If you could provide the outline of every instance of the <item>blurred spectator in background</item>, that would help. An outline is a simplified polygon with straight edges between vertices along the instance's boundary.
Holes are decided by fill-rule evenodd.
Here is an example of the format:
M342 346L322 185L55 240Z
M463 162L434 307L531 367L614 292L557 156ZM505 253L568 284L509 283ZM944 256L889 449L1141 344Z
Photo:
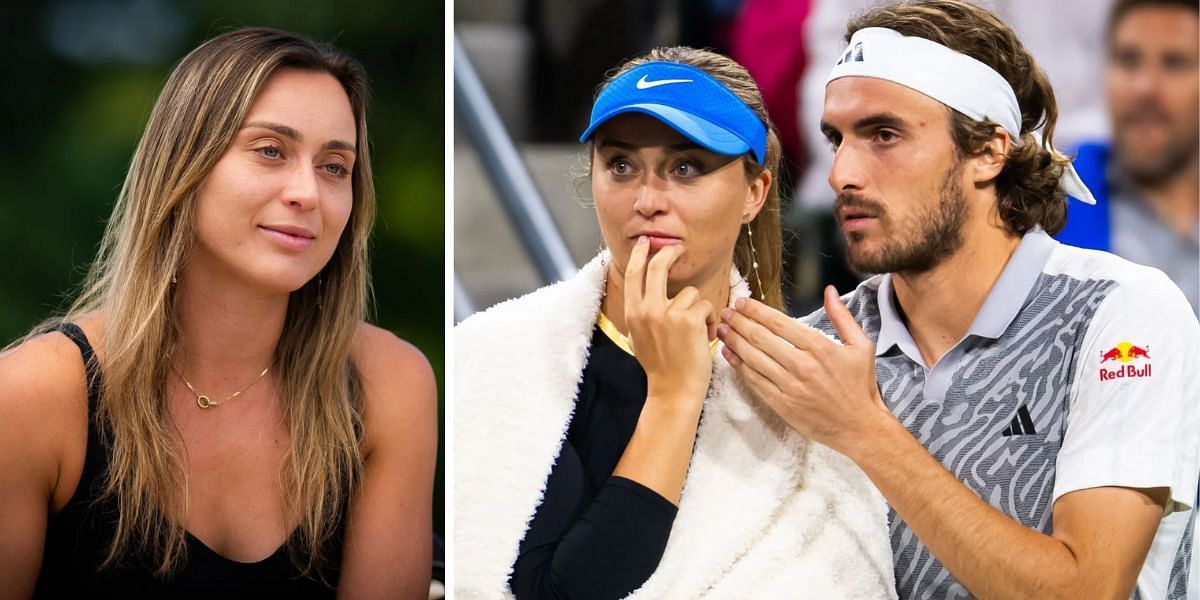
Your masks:
M815 0L745 0L730 35L730 54L747 67L762 91L768 109L779 130L786 162L792 169L805 163L806 157L798 116L798 83L803 75L808 59L803 28Z
M660 45L681 45L708 49L728 55L731 41L751 4L774 5L808 4L809 0L770 0L766 2L751 0L612 0L583 0L575 2L556 0L524 0L520 7L523 22L531 37L529 99L531 114L528 139L539 141L569 141L588 121L589 111L595 92L595 84L615 65ZM479 12L468 7L467 13ZM514 136L521 137L521 132L513 132Z
M530 73L532 81L531 109L536 118L529 119L532 139L552 140L568 138L586 124L597 81L611 67L652 47L661 4L660 0L632 0L565 2L554 0L528 0L524 7L524 18L532 35L533 49Z
M1065 243L1110 251L1134 262L1162 269L1182 290L1196 312L1200 303L1200 106L1200 8L1194 0L1119 0L1111 11L1107 32L1106 91L1112 129L1111 142L1081 144L1076 161L1077 169L1098 200L1095 206L1070 205L1067 226L1058 238Z

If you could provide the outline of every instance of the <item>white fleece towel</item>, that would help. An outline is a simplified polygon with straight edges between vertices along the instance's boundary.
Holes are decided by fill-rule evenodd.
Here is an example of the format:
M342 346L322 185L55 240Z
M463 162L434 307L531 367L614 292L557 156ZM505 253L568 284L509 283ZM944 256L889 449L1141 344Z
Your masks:
M864 474L848 459L793 432L771 410L740 391L733 369L718 352L681 504L662 559L653 576L630 598L895 598L886 503ZM454 557L456 598L512 598L507 583L520 543L542 497L546 481L566 435L604 289L607 255L604 251L570 279L498 305L461 323L455 330L456 365ZM748 285L733 270L731 301L749 295Z

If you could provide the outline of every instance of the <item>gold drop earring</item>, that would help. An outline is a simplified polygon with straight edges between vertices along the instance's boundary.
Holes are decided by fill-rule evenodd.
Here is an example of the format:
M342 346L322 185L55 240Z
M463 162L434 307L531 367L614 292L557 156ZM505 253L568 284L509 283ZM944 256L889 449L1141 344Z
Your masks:
M765 293L759 271L759 265L756 251L753 240L753 233L751 225L751 221L748 214L744 215L746 228L752 256L752 265L758 285L760 300L766 302Z

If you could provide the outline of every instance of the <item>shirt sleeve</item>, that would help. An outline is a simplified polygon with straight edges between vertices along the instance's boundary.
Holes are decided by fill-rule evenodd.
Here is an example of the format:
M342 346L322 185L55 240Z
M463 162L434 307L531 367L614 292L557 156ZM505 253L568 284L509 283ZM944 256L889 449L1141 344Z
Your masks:
M510 583L513 593L519 600L572 599L611 599L624 597L642 585L656 569L664 551L677 510L674 504L639 483L620 477L610 477L593 498L588 493L580 457L570 443L566 443L549 477L544 497L520 546Z
M1182 294L1166 277L1156 271L1138 281L1141 285L1120 285L1102 301L1088 327L1077 358L1064 439L1057 458L1054 500L1071 491L1104 486L1144 488L1170 487L1170 497L1164 514L1190 509L1196 503L1200 458L1200 326Z

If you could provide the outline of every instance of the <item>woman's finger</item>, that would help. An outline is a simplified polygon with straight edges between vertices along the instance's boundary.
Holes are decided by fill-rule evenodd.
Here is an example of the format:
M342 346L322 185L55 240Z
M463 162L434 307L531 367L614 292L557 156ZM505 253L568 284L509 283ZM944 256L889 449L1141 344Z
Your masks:
M701 297L698 289L692 286L687 286L678 292L675 296L670 299L669 303L671 307L685 310L689 310Z
M648 261L643 298L649 301L659 302L664 304L668 301L667 294L668 274L671 267L683 252L680 245L671 245L662 248Z
M630 255L625 271L624 278L625 308L640 306L643 297L644 275L649 246L649 242L647 236L640 236L635 243Z

